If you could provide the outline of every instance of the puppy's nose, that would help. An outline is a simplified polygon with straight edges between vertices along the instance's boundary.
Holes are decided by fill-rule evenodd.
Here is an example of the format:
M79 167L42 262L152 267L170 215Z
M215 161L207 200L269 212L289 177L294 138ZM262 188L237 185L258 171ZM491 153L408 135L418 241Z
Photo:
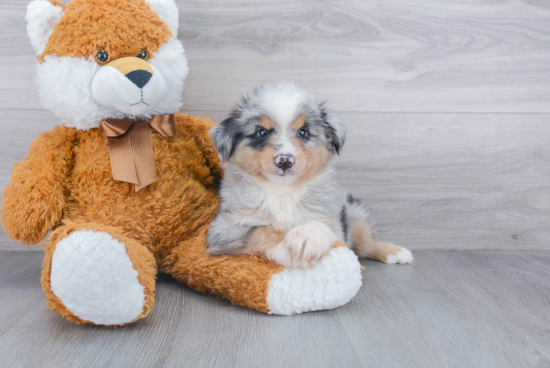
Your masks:
M286 170L292 167L295 161L294 157L291 155L280 155L276 156L274 161L276 166L284 170Z
M149 72L145 70L136 70L126 74L127 78L134 83L137 87L141 89L142 88L148 83L152 76L152 73Z

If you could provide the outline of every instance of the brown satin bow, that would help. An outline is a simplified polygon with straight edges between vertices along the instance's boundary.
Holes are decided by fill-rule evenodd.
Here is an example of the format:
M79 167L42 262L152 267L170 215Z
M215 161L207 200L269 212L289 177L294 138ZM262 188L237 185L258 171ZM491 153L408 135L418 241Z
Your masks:
M135 184L135 191L137 192L157 180L154 153L152 143L150 127L152 128L164 137L170 137L175 135L175 117L173 113L168 115L154 115L150 121L140 121L132 119L106 119L101 122L99 129L100 133L108 138L113 180L122 181Z

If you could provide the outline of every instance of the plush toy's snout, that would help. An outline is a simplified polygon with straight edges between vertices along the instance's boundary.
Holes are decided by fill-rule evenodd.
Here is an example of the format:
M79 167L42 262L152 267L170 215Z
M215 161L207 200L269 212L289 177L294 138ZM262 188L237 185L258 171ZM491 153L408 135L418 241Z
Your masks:
M150 64L146 61L139 58L133 57L124 57L111 62L107 65L116 69L120 72L131 81L139 88L143 88L150 80L154 72Z
M106 107L114 108L121 112L131 115L140 115L152 109L161 101L165 94L166 90L166 82L161 73L157 70L148 62L137 57L122 57L106 64L99 69L92 81L92 93L95 100L100 104Z

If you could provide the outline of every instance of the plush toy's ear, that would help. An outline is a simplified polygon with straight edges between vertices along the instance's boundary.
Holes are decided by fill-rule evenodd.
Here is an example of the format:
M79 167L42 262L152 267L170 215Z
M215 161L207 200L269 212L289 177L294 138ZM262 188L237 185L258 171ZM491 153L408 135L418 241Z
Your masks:
M56 0L34 0L27 6L25 18L27 25L27 33L33 47L37 55L41 55L42 54L55 27L62 17L64 9L63 3Z
M326 102L322 102L319 107L321 113L321 117L325 124L325 131L327 139L333 150L336 154L340 154L346 138L346 128L334 115L327 105Z
M147 3L168 26L171 32L173 37L177 37L179 21L179 14L178 9L174 0L146 0Z

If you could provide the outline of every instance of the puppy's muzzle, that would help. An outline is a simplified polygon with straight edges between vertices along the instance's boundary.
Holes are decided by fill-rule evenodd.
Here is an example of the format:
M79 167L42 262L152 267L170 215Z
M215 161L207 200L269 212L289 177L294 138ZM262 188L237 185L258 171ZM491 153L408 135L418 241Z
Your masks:
M274 162L277 167L283 170L286 170L290 168L294 165L295 161L295 160L294 156L290 155L278 155L277 157L276 155Z

